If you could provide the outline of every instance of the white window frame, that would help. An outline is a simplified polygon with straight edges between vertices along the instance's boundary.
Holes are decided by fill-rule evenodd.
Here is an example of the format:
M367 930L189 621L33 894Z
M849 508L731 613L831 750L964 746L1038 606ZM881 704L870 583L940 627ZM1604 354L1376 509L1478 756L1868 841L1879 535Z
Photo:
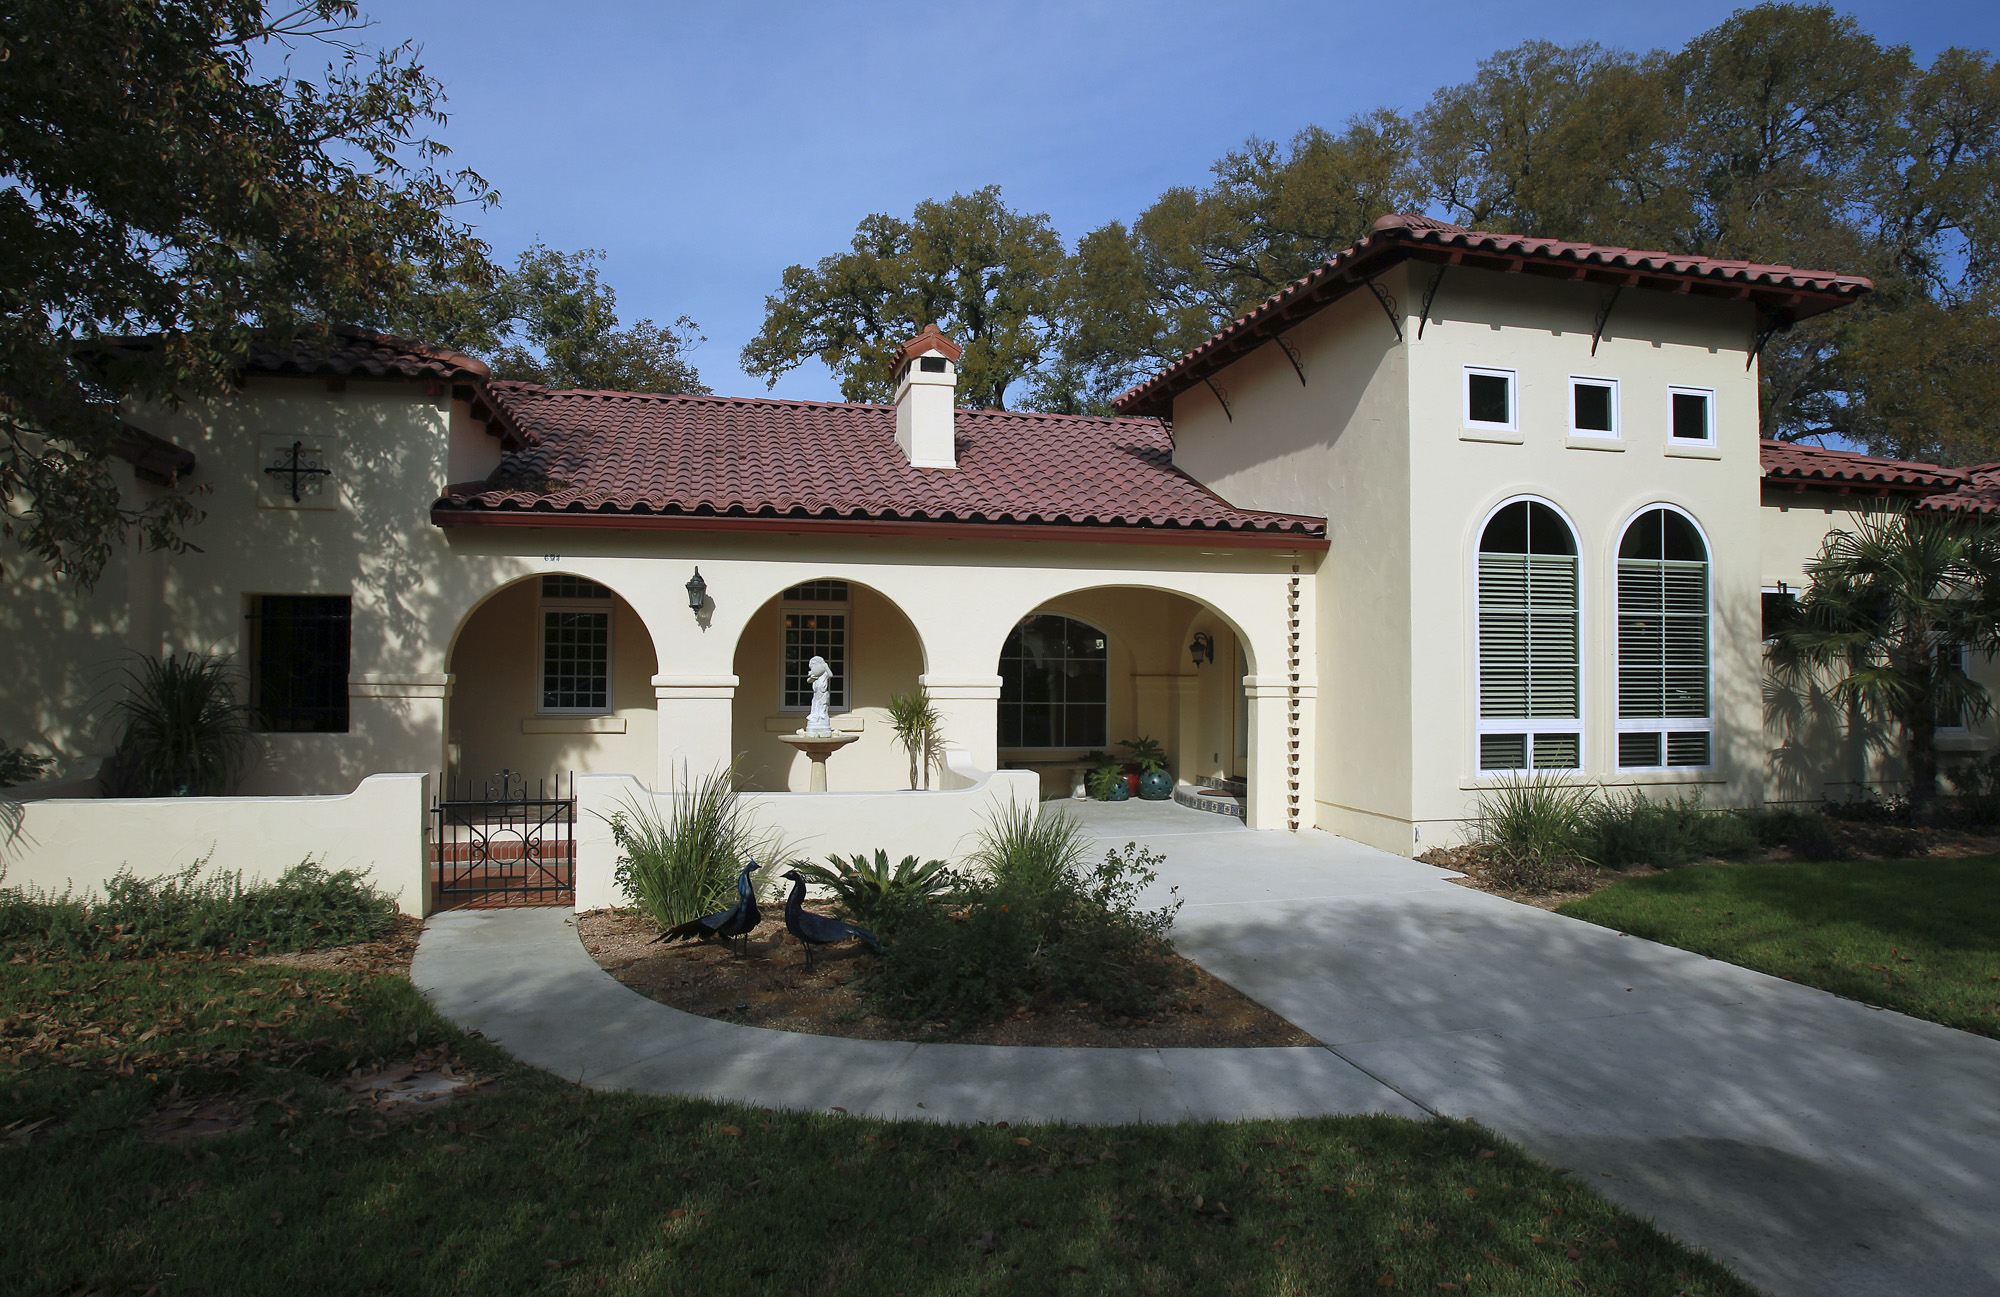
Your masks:
M850 713L854 706L855 642L855 622L853 610L853 582L844 578L820 577L787 583L786 590L820 581L839 581L848 587L848 598L844 600L784 600L781 593L777 621L776 653L777 667L777 700L779 713L803 715L811 712L810 704L790 705L785 702L785 618L790 613L837 613L843 616L843 697L839 705L829 702L829 715Z
M1520 388L1518 370L1483 366L1466 365L1462 367L1461 396L1463 428L1480 431L1518 432L1520 419ZM1501 423L1474 420L1471 413L1470 384L1474 375L1501 377L1508 381L1508 421Z
M1574 374L1569 377L1569 400L1567 416L1570 437L1591 438L1608 441L1622 439L1622 417L1619 379ZM1611 426L1610 430L1586 429L1576 426L1576 389L1580 384L1608 388L1610 395L1610 418Z
M1586 732L1589 692L1585 646L1587 622L1587 599L1586 568L1580 534L1573 518L1551 499L1531 494L1519 494L1501 501L1492 507L1475 528L1472 539L1472 669L1473 767L1480 779L1527 778L1539 773L1580 774L1589 768ZM1489 525L1502 509L1523 501L1541 504L1556 512L1570 530L1577 566L1577 620L1578 642L1577 665L1578 715L1574 720L1550 718L1483 718L1482 709L1481 646L1479 624L1479 547ZM1486 734L1525 733L1527 745L1525 766L1518 768L1489 768L1484 765L1481 738ZM1576 734L1579 763L1574 767L1537 767L1534 763L1533 743L1536 734Z
M599 716L615 714L615 698L617 619L615 591L612 597L600 598L549 597L541 594L544 576L562 576L585 580L594 579L563 572L549 572L536 576L537 606L535 629L537 637L536 714L548 716ZM566 612L603 612L606 616L605 704L601 707L551 707L543 704L548 658L547 613Z
M1670 384L1666 403L1667 443L1670 447L1712 447L1717 444L1716 431L1716 394L1714 389ZM1674 398L1681 395L1701 396L1705 402L1706 438L1699 440L1676 436L1674 430Z
M1041 616L1057 617L1085 627L1102 637L1105 655L1106 685L1106 698L1100 703L1094 705L1103 707L1105 726L1105 745L1084 745L1074 744L1037 746L1027 745L1014 745L1001 748L1000 751L1037 754L1074 753L1090 750L1092 746L1101 747L1109 745L1110 698L1110 693L1112 658L1110 648L1113 637L1103 626L1086 618L1047 608L1041 608L1024 615L1009 629L1008 636L1028 617ZM1247 696L1244 703L1246 710L1245 724L1247 728ZM1003 692L995 701L1005 701ZM1002 652L1004 653L1005 640L1003 636ZM996 735L999 729L996 714ZM995 660L997 666L1000 660L997 656ZM1239 653L1243 652L1239 641ZM1239 683L1239 693L1243 689Z
M1712 772L1716 767L1715 719L1716 699L1715 685L1716 569L1714 547L1701 524L1688 510L1664 501L1655 501L1630 512L1616 533L1610 576L1612 677L1614 736L1611 755L1614 769L1620 774L1682 774ZM1707 696L1710 715L1707 719L1623 718L1617 715L1621 707L1618 691L1621 674L1618 621L1621 614L1617 591L1617 556L1630 529L1643 515L1662 508L1683 517L1695 528L1706 555ZM1662 734L1660 749L1662 764L1630 767L1621 762L1617 735L1640 732ZM1672 733L1708 733L1708 763L1699 766L1664 764L1668 749L1665 736Z

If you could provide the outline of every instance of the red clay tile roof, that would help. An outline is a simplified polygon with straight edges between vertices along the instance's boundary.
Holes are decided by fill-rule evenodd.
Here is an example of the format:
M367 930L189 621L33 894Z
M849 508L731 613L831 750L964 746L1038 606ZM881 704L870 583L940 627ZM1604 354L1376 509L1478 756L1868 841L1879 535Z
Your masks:
M1921 510L1956 512L1986 515L2000 513L2000 464L1987 463L1964 470L1965 481L1956 488L1923 498L1914 507Z
M1550 275L1622 287L1658 288L1724 298L1753 300L1778 324L1785 325L1857 299L1874 288L1868 278L1798 268L1469 230L1421 216L1394 214L1379 219L1366 237L1277 293L1148 380L1116 398L1112 405L1120 414L1170 417L1172 398L1346 294L1398 261L1413 259L1434 263Z
M1901 493L1928 494L1951 489L1967 482L1968 470L1952 469L1933 464L1884 458L1802 444L1764 441L1759 444L1765 479L1800 485L1863 486Z
M506 459L487 481L451 486L432 512L439 523L646 524L648 520L815 519L830 523L970 524L983 527L1094 529L1107 541L1230 536L1305 548L1325 547L1325 522L1319 518L1236 509L1172 465L1170 436L1156 421L985 410L957 410L958 469L921 469L910 466L896 442L894 406L553 390L530 384L494 382L490 390L535 443Z
M914 337L905 342L897 351L890 367L892 371L899 373L903 365L931 350L936 350L953 363L958 362L963 354L964 348L943 333L934 322L927 325Z

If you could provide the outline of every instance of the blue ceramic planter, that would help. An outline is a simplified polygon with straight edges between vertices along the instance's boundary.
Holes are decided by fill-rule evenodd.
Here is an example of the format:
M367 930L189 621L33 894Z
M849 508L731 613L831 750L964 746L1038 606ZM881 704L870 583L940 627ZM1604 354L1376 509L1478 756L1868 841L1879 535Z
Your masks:
M1121 777L1111 782L1104 800L1114 802L1129 800L1131 795L1128 782Z
M1152 801L1164 801L1171 797L1174 784L1172 776L1164 770L1143 772L1139 777L1140 795L1142 799Z

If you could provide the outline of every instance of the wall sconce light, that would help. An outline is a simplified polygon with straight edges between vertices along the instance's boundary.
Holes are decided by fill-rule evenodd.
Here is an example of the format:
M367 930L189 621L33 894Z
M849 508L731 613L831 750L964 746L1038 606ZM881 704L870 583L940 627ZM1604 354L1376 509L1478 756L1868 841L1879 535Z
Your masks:
M1212 664L1214 660L1214 643L1212 638L1207 632L1196 632L1189 646L1189 650L1193 663L1198 667L1205 662Z
M689 606L692 611L699 613L705 603L707 584L700 574L697 566L692 577L686 584Z

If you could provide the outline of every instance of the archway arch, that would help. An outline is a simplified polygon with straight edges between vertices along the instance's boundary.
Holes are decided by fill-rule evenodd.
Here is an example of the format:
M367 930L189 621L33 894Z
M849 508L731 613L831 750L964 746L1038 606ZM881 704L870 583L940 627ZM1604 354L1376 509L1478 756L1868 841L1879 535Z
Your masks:
M453 683L446 709L446 766L451 775L480 782L507 770L523 775L532 789L535 780L573 773L628 773L651 786L658 764L657 710L652 678L659 669L651 632L631 603L620 592L583 573L554 569L509 581L480 598L461 620L451 640L448 661Z
M914 622L894 600L871 584L831 571L804 576L767 597L744 622L736 642L732 670L737 679L732 720L732 751L736 754L738 787L768 791L805 790L809 762L779 737L802 726L811 698L804 668L812 656L824 656L835 671L829 709L836 729L861 735L829 760L828 783L833 791L867 791L907 788L909 760L894 741L887 708L892 697L916 691L926 670L926 648Z

